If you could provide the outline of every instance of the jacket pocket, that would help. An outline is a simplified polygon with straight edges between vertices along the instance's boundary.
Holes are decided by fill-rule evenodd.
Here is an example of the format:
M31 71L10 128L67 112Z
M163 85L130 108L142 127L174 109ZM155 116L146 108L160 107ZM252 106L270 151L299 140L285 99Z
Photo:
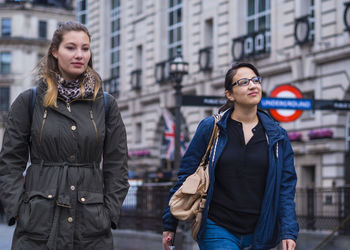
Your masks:
M19 213L18 226L20 231L22 231L27 234L30 234L34 236L47 238L49 234L51 229L54 212L55 202L55 190L39 191L33 191L25 192L23 202L20 208Z
M104 197L102 193L97 193L85 191L78 191L78 198L79 206L78 204L79 216L80 220L79 221L81 231L83 237L95 237L106 234L111 231L111 222L109 214L104 204Z

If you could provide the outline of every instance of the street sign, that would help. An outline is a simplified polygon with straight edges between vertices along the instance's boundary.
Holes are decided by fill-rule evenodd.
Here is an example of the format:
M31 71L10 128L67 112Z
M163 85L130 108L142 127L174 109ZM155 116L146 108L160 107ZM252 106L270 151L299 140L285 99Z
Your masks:
M201 96L187 95L183 95L182 98L182 105L185 106L212 106L216 107L224 105L226 103L226 99L225 97L215 96Z
M273 110L277 110L280 116L289 112L289 113L295 114L297 110L301 112L304 110L337 110L350 111L350 101L336 100L318 100L298 98L289 98L283 97L279 98L280 94L276 93L278 97L268 97L262 98L259 107L263 109L268 109ZM226 102L226 98L219 96L205 96L187 95L183 95L182 98L182 106L213 107L218 107L224 105ZM285 121L283 118L279 121ZM286 88L289 90L291 88ZM296 95L301 96L301 95L298 94ZM290 87L292 86L286 85Z
M289 98L261 98L260 108L265 109L290 109L295 110L293 109L304 110L309 110L313 109L313 101L310 99L301 99L293 98L295 99Z
M350 101L329 100L328 100L315 100L314 103L314 109L321 110L350 110Z
M277 120L283 122L290 122L295 120L298 119L301 115L303 111L299 109L270 109L270 114ZM289 99L302 98L302 95L300 91L296 88L290 85L282 85L277 87L271 92L270 97L275 98L287 98ZM295 101L295 103L290 102L297 108L298 104L303 104L303 102L299 101ZM285 103L284 101L285 106L288 106L288 101L286 101ZM283 102L280 103L283 104Z

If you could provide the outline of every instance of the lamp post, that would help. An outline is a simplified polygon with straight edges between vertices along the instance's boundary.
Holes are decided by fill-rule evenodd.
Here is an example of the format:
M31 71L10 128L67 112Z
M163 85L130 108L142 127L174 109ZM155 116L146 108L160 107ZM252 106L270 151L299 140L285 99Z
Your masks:
M174 87L175 91L176 102L175 109L175 146L174 159L175 169L179 168L181 156L180 153L180 147L181 125L181 115L180 111L182 99L182 93L181 91L182 87L181 83L184 75L188 74L188 63L183 61L181 53L181 49L177 49L177 54L175 58L170 62L169 67L169 73L171 78L175 83Z

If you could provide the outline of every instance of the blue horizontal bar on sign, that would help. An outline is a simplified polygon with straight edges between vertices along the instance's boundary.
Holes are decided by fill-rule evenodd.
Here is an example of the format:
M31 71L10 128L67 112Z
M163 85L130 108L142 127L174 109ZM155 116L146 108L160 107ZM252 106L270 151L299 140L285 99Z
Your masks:
M303 110L309 110L313 109L313 103L311 99L290 98L262 98L261 100L260 107L264 109L284 109Z

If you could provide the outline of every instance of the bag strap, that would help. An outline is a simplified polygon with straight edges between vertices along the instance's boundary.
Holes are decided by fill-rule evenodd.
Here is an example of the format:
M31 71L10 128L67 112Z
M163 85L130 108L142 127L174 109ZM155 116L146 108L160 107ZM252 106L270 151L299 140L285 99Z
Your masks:
M36 98L36 95L37 87L32 87L31 90L30 98L30 102L28 107L29 107L30 123L31 125L32 123L32 118L34 110Z
M104 97L104 101L105 117L105 123L107 123L109 117L110 101L108 92L103 92Z
M202 158L201 163L200 161L200 166L205 166L205 163L210 151L211 151L213 144L213 143L216 139L218 137L218 133L219 129L217 125L217 123L221 118L222 117L218 114L214 114L213 116L215 120L214 123L214 125L209 142L205 153Z

